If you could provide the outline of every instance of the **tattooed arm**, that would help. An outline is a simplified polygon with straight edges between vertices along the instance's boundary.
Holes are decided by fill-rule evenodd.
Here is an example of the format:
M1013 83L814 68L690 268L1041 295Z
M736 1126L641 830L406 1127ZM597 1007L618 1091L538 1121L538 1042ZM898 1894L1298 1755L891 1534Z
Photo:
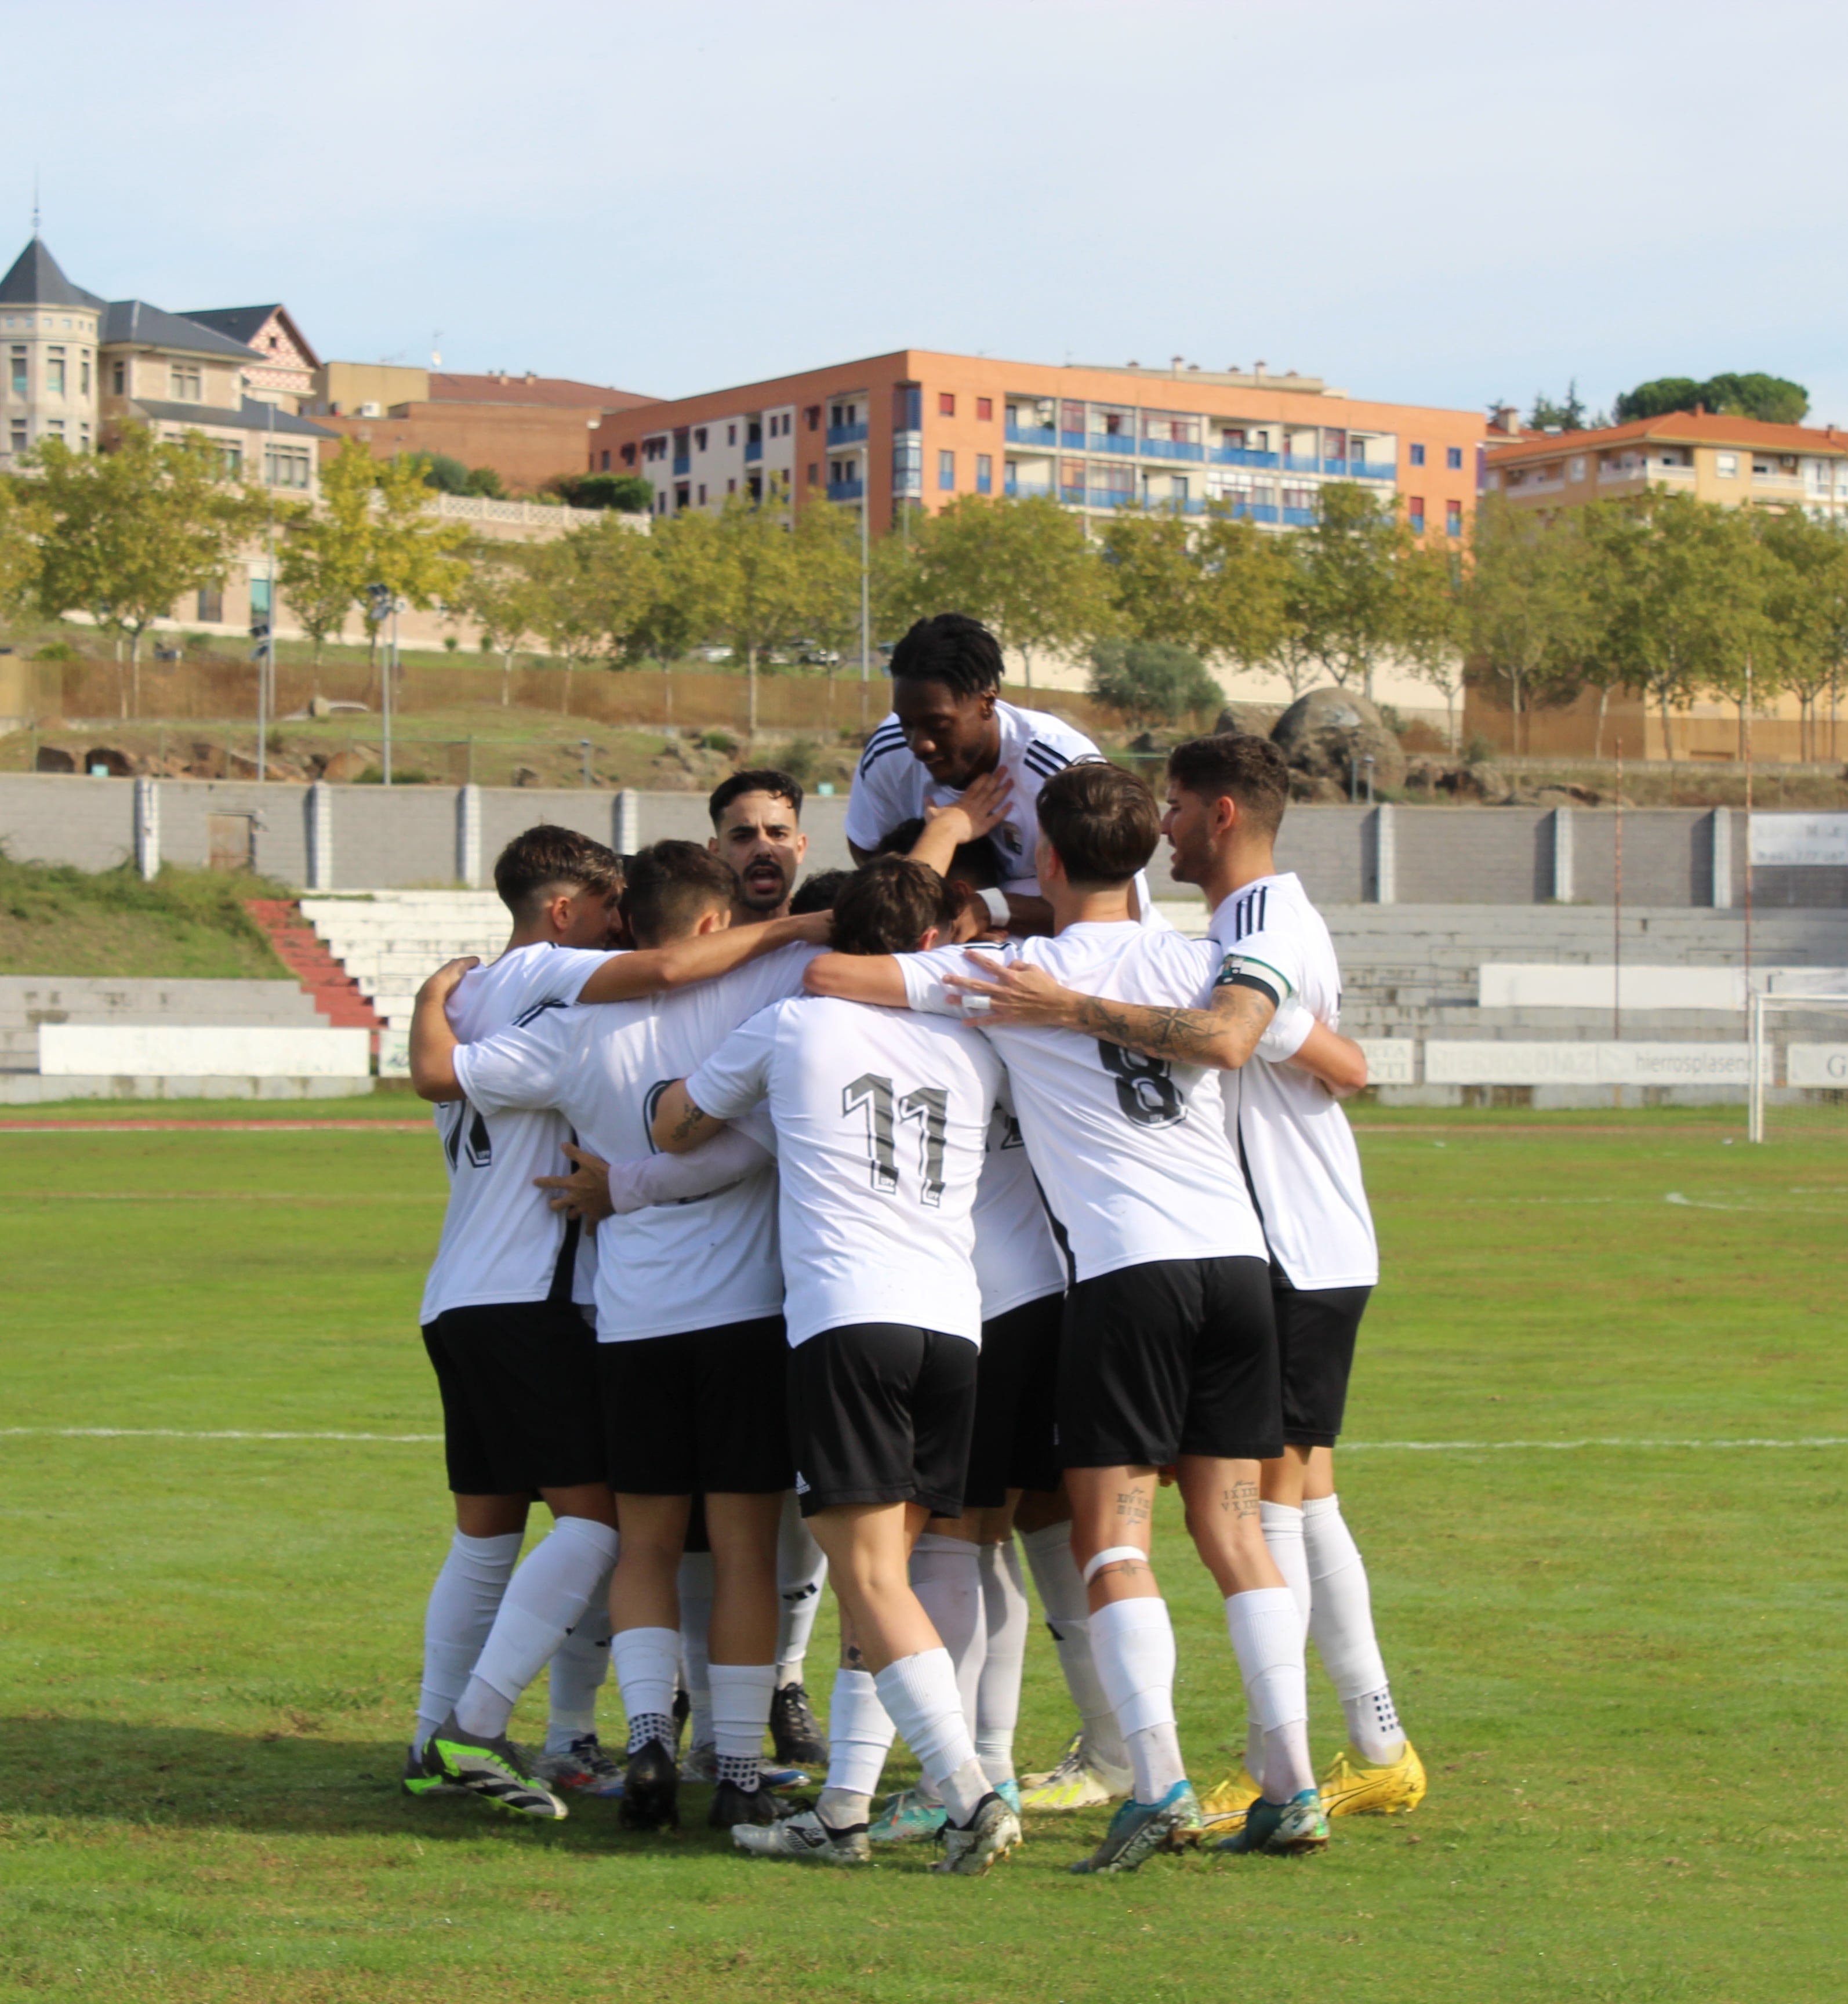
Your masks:
M657 1104L651 1129L654 1144L665 1153L679 1154L689 1152L721 1131L726 1123L703 1112L690 1098L684 1081L675 1081L664 1091Z

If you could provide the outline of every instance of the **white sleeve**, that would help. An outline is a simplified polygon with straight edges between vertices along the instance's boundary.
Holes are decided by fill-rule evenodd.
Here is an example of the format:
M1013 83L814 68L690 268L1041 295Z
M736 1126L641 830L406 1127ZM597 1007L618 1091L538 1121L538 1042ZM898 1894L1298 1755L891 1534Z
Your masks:
M546 1006L527 1022L475 1043L459 1046L454 1054L456 1078L468 1100L481 1111L553 1107L569 1085L582 1017L578 1011Z
M739 1128L728 1128L686 1154L660 1154L609 1165L608 1184L615 1213L626 1215L641 1209L706 1195L735 1182L775 1159L769 1151Z
M963 946L952 946L892 956L904 979L907 1007L916 1012L960 1017L964 1014L959 993L945 987L944 976L951 975L980 978L980 969ZM1010 947L980 948L984 958L991 955L1005 963L1016 957Z
M533 979L528 993L528 1006L548 1002L574 1005L591 976L614 955L598 950L561 948L536 956Z
M1255 1046L1254 1056L1268 1063L1287 1062L1300 1049L1317 1021L1313 1012L1299 1000L1291 997L1278 1008Z
M1273 929L1247 934L1225 951L1218 982L1222 984L1260 985L1271 992L1278 1005L1302 989L1305 957L1301 936Z
M903 811L897 780L913 761L901 737L895 744L890 736L899 729L896 715L889 715L868 739L850 791L843 829L846 839L861 850L873 850L883 835L908 818Z
M685 1081L686 1090L696 1106L714 1119L731 1121L758 1105L767 1094L770 1067L774 1049L777 1023L775 1012L766 1011L735 1031Z

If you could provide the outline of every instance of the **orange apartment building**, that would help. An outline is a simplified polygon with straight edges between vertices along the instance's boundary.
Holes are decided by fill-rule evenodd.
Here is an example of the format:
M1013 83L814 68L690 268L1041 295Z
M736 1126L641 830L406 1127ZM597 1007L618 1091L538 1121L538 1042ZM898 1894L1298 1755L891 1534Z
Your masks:
M788 377L607 414L589 435L591 471L640 471L654 482L657 514L719 506L729 495L788 491L798 506L819 498L871 508L869 527L882 533L909 507L934 510L958 494L1047 495L1094 519L1120 506L1162 506L1196 513L1219 503L1264 526L1292 527L1313 519L1317 489L1333 478L1373 482L1426 532L1461 535L1474 505L1486 424L1478 413L1357 400L1313 377L1186 366L1057 366L906 349Z

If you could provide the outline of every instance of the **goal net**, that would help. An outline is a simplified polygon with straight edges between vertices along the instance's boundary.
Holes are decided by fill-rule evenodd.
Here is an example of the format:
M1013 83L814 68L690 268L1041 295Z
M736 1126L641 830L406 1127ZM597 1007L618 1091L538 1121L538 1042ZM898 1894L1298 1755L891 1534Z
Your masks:
M1775 993L1751 997L1748 1139L1753 1142L1848 1136L1848 993L1806 994Z

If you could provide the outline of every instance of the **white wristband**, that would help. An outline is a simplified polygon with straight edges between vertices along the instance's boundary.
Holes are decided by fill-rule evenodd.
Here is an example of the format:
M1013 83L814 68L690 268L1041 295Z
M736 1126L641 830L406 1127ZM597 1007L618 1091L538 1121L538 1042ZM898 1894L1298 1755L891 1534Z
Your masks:
M996 926L1005 926L1010 921L1011 913L1005 893L998 888L991 888L979 893L985 904L991 920Z

